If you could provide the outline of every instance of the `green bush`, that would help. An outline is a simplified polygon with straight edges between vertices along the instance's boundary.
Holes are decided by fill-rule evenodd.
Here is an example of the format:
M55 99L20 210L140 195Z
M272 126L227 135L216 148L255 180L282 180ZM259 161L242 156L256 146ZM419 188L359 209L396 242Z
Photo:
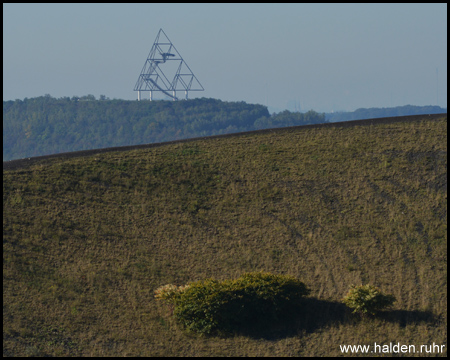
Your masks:
M387 295L383 294L380 289L372 285L368 284L358 286L352 285L347 295L343 298L344 304L353 309L354 309L353 313L358 313L362 316L368 314L375 315L377 311L384 309L392 305L396 300L394 296L389 294Z
M300 305L301 298L310 292L304 284L294 277L283 275L278 275L262 273L247 273L237 279L220 281L211 279L191 283L183 287L178 287L174 285L166 285L156 290L155 295L157 299L165 300L174 306L174 316L183 326L189 330L204 334L219 332L230 333L243 326L250 326L256 324L268 323L288 314Z

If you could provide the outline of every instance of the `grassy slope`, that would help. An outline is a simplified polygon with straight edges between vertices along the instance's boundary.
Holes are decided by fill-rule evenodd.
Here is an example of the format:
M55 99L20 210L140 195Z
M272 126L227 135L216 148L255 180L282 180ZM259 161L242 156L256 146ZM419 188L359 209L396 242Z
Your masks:
M303 129L177 144L151 149L101 154L92 157L53 161L23 170L3 172L3 311L4 355L191 355L315 356L340 355L339 344L399 343L408 345L447 344L447 120L445 116L441 120L343 128ZM294 275L308 284L312 291L304 317L285 325L224 339L189 336L177 327L153 297L153 289L168 283L181 284L210 277L221 279L238 277L242 272L260 270ZM364 321L356 319L339 303L352 283L374 283L398 299L394 309L380 318Z

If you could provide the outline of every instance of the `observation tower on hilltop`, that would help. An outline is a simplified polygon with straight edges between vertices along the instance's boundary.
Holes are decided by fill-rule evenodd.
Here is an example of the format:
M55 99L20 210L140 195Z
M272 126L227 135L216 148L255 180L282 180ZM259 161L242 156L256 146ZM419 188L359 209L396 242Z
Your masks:
M178 100L175 92L184 90L185 94L185 99L188 99L188 91L204 91L203 87L162 29L160 29L135 86L133 91L138 91L138 100L141 100L141 91L149 91L151 100L154 91L163 93L174 100Z

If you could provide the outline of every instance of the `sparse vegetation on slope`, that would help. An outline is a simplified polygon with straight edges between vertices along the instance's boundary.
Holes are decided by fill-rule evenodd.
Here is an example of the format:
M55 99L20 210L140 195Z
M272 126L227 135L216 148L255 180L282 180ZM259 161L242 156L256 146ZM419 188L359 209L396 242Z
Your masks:
M447 118L439 119L364 126L279 130L275 132L196 141L147 149L99 154L89 157L44 161L26 168L3 171L3 355L138 356L340 356L340 344L398 343L409 345L447 344ZM181 285L210 278L221 280L237 278L246 272L264 271L302 279L311 291L304 304L304 311L278 326L264 327L227 338L189 336L171 319L153 295L155 290L165 284ZM396 298L393 308L374 319L360 320L341 302L350 285L371 283Z

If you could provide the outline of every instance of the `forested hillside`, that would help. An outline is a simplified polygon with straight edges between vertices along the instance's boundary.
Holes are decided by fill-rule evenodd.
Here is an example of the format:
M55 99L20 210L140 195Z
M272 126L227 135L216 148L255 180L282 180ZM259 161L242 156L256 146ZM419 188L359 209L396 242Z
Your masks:
M55 98L48 95L35 98L3 102L3 161L57 153L108 147L134 145L254 130L266 128L325 123L325 115L310 111L304 114L285 111L271 116L265 106L238 102L224 102L220 100L203 98L184 101L134 101L101 99L97 101L94 96Z

